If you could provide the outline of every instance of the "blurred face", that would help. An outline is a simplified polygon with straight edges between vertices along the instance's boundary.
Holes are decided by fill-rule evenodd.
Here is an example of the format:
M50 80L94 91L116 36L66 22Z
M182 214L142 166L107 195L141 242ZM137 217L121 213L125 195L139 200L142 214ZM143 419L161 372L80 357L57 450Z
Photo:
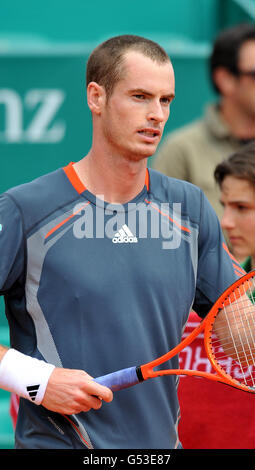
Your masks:
M221 200L224 210L221 222L222 228L227 232L229 239L234 251L235 255L243 259L248 256L255 257L255 188L249 181L237 178L233 176L226 176L222 183L221 194Z
M140 53L134 51L130 51L125 55L124 62L124 70L123 77L115 86L113 92L108 101L106 100L104 106L101 111L101 123L105 144L109 147L112 154L122 155L131 160L137 160L149 157L154 154L160 141L166 123L169 116L170 108L170 104L174 98L175 88L174 72L170 61L162 64L153 61L149 58Z
M240 72L254 72L254 75L250 74L251 75L240 74L236 80L235 93L235 98L234 98L241 109L250 116L254 118L255 116L255 40L251 40L244 43L241 48L239 53L239 57L238 68Z

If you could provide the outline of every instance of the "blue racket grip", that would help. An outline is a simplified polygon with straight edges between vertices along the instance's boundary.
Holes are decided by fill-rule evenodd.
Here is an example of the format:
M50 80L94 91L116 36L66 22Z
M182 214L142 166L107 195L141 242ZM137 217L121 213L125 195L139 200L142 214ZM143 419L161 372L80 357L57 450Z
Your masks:
M109 388L113 391L121 390L132 386L138 384L141 380L137 373L137 367L132 367L130 368L122 369L112 373L94 379L96 382Z

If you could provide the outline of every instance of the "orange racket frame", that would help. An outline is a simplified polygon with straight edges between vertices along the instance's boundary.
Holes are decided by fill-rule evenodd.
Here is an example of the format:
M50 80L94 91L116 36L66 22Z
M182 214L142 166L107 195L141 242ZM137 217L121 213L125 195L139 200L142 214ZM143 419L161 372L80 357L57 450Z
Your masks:
M236 380L225 371L215 359L211 346L210 337L215 319L221 309L231 304L247 292L252 286L251 278L255 276L255 270L240 278L223 292L213 306L208 314L194 330L174 348L165 354L150 362L139 366L120 370L95 379L97 382L107 386L114 391L123 389L134 385L143 381L161 376L172 375L182 375L202 377L229 385L247 392L255 393L255 388L246 385ZM156 370L154 369L172 358L193 342L196 337L204 331L204 344L207 356L216 373L210 373L196 370L180 369L164 369ZM255 304L254 306L254 318L255 316ZM255 324L254 326L254 334L255 332Z

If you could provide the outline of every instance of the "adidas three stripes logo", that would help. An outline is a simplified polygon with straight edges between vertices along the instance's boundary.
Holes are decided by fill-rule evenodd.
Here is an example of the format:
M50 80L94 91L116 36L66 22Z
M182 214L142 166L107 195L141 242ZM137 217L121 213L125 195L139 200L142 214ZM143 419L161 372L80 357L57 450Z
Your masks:
M30 397L32 401L35 401L40 385L34 385L26 387L27 390Z

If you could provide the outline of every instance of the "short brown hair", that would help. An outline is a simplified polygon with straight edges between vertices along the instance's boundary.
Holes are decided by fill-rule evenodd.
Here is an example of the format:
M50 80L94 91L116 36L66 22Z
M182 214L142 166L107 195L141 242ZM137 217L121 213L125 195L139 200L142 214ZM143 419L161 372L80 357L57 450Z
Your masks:
M161 63L165 63L171 60L164 49L154 41L135 35L121 35L109 39L99 45L92 52L87 63L86 81L87 87L90 82L94 81L105 88L108 99L113 90L116 83L121 79L123 68L122 66L124 54L129 50L133 50L139 52L155 61Z
M231 155L226 159L216 166L214 176L217 183L220 188L226 176L233 176L237 178L247 180L255 187L255 141L252 142L243 146L236 152Z

